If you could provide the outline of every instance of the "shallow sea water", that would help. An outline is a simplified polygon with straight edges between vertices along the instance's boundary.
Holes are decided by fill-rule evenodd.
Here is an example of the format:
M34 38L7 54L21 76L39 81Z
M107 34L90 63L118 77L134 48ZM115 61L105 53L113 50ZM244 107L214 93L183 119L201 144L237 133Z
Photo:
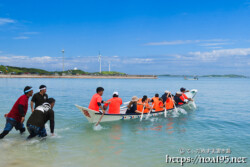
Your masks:
M250 79L218 78L201 78L197 81L188 81L181 78L159 77L161 78L153 80L149 79L16 79L12 78L4 79L0 79L0 131L4 129L5 121L3 115L9 111L17 99L22 93L23 88L27 85L32 85L37 93L39 85L44 84L48 87L47 94L56 99L56 104L54 109L56 118L55 127L55 136L50 136L43 140L36 138L30 141L24 141L28 134L20 135L17 131L13 130L2 140L0 140L0 166L9 167L22 166L29 167L33 166L40 167L44 166L61 167L95 166L110 167L125 167L129 166L148 167L180 166L180 164L166 164L166 153L170 156L189 157L194 157L197 155L206 156L228 155L238 157L250 157L250 138L249 95L248 90L250 83ZM196 98L197 111L188 111L186 115L183 114L176 118L166 118L162 117L152 118L141 122L138 120L120 121L107 123L101 123L100 128L94 129L92 124L89 124L82 114L73 104L87 106L97 86L101 86L105 88L103 99L106 100L111 97L113 91L118 91L120 96L124 102L129 101L133 95L140 97L145 94L151 97L156 93L162 94L166 89L174 92L178 91L180 87L185 87L189 89L199 89ZM196 152L202 149L226 149L230 148L232 154L198 154ZM249 158L246 164L197 164L196 166L249 166ZM187 152L181 155L179 149L183 149ZM31 112L29 108L26 118L27 119ZM188 148L195 153L187 153ZM185 166L193 166L192 164L185 164ZM49 124L45 127L49 129Z

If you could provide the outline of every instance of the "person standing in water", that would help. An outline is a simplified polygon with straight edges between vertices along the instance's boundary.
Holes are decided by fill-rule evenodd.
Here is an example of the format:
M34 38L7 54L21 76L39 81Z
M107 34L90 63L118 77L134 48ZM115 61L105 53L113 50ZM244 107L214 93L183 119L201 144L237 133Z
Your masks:
M36 136L41 137L46 137L47 135L46 128L45 130L45 125L48 120L50 120L50 131L53 137L54 133L54 125L55 127L54 118L54 113L53 108L55 104L55 99L53 98L49 98L46 102L36 108L32 113L29 118L26 125L27 127L27 129L30 134L27 139L30 139Z
M45 85L41 85L39 88L40 92L35 93L32 98L31 101L31 105L30 103L31 107L31 110L33 113L34 109L34 102L35 104L35 108L41 105L45 102L47 101L48 97L48 95L46 93L47 87Z
M14 126L15 128L15 129L20 131L21 135L25 130L25 128L23 123L25 119L25 116L27 112L28 108L28 100L33 94L33 90L31 86L26 86L24 89L24 95L20 96L16 102L15 103L11 110L8 114L5 114L6 120L6 124L4 130L0 135L0 139L4 138L12 129Z

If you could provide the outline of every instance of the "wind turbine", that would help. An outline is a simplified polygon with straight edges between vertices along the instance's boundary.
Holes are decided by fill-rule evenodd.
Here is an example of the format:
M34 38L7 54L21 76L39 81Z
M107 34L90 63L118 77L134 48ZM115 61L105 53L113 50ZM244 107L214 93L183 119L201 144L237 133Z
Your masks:
M99 50L98 60L100 64L100 74L101 72L101 55Z
M62 49L63 59L63 73L64 71L64 49Z
M110 68L110 66L111 62L109 60L109 73L111 71Z

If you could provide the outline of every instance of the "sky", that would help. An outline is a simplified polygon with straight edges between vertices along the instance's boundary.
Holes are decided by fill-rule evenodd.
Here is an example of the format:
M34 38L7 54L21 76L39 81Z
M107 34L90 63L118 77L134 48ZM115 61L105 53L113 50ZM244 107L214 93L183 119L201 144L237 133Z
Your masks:
M130 74L168 74L191 75L224 74L237 74L250 76L250 0L133 0L126 0L122 1L112 0L57 0L51 1L45 0L41 1L27 0L0 0L0 64L13 66L39 68L51 71L63 69L63 56L61 50L65 49L65 70L76 68L90 72L99 72L98 52L102 54L102 71L108 71L110 62L111 71L124 72Z

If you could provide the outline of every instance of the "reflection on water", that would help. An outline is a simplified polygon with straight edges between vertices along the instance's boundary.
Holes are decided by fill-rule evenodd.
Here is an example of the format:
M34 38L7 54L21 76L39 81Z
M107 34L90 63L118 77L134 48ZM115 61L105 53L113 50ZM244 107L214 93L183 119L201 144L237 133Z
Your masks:
M25 85L31 85L37 89L41 83L48 86L48 96L56 98L55 113L55 137L48 136L45 140L36 139L29 141L25 140L28 134L21 135L14 130L4 139L0 141L0 166L10 167L31 166L76 167L89 166L118 167L137 166L162 167L166 166L165 161L165 155L180 156L178 150L181 148L192 149L203 148L231 148L233 156L249 156L249 135L248 131L250 124L248 101L249 97L246 91L250 84L250 80L240 79L201 79L195 82L183 80L182 78L160 78L156 80L105 80L95 79L91 80L65 79L0 79L0 130L1 132L6 122L2 115L8 112L16 100L21 95L21 91ZM118 90L120 95L124 101L129 101L133 95L140 97L146 94L151 97L156 93L160 94L167 89L173 92L177 91L181 87L194 88L199 90L196 97L198 109L194 112L190 111L186 113L183 111L175 117L151 117L147 120L140 121L136 120L121 121L106 123L102 123L97 127L87 121L74 105L77 104L84 106L88 106L89 101L97 86L103 86L105 90L103 98L105 100L110 98L114 89ZM231 94L232 96L231 88L234 88L234 103L232 103ZM31 114L29 109L26 119ZM49 135L49 129L47 125L46 127ZM179 166L179 164L173 165L170 166Z

